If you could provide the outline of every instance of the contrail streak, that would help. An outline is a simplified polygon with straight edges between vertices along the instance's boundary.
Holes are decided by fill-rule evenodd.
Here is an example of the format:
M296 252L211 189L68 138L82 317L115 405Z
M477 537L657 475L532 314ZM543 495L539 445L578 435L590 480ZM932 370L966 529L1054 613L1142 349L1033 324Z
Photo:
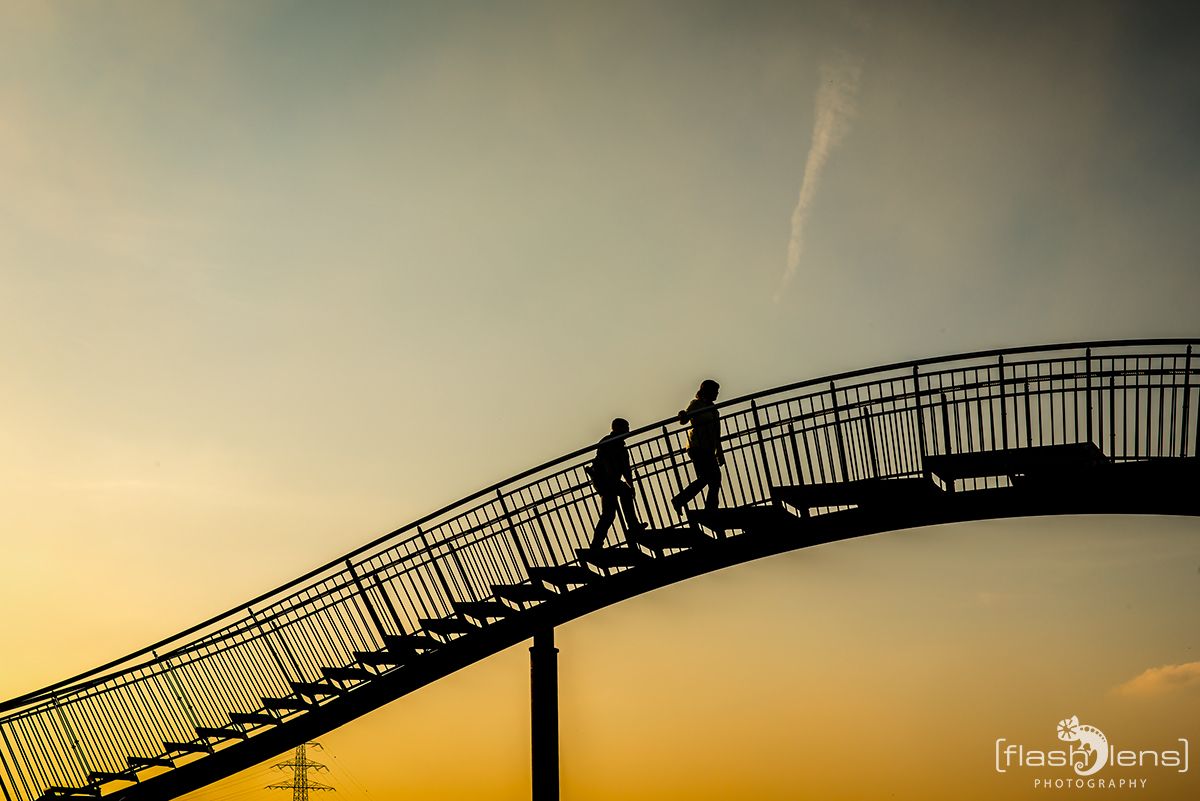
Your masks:
M798 268L803 252L805 228L822 173L832 151L848 132L850 119L855 111L855 102L861 71L861 61L846 53L840 53L837 57L821 66L821 84L816 96L814 124L811 143L806 162L798 200L792 214L786 268L774 296L774 301L778 302L786 286Z

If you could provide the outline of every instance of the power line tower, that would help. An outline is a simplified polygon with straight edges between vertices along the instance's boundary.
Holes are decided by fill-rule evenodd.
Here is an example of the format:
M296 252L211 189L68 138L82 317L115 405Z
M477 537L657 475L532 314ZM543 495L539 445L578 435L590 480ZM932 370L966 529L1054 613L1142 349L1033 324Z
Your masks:
M265 789L286 790L293 790L293 801L309 801L309 792L334 791L336 789L309 778L309 771L318 772L329 770L325 765L308 759L307 748L321 749L320 743L311 742L298 745L291 760L275 764L272 768L280 770L292 770L291 782L270 785Z

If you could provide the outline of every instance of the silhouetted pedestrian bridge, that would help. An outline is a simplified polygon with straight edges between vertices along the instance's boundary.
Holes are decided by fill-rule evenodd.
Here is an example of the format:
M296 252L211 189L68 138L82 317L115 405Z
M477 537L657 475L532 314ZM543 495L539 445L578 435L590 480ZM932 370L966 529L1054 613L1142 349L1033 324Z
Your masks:
M721 404L726 463L721 509L679 520L668 501L689 478L683 428L671 421L636 430L628 438L642 516L651 526L629 546L616 526L605 550L587 549L599 505L584 470L593 449L580 450L471 495L218 617L99 668L0 705L0 776L7 801L83 796L128 799L167 799L215 781L295 746L478 660L601 607L689 577L772 554L870 533L957 521L1035 515L1095 513L1196 515L1200 510L1197 457L1200 446L1200 368L1192 357L1193 340L1157 340L1030 347L909 362L797 383Z

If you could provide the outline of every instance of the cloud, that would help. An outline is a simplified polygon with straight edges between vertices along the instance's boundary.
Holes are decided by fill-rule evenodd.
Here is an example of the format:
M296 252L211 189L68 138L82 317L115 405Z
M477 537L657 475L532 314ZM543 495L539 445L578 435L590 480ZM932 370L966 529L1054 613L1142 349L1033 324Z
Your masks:
M821 84L816 96L814 125L797 204L793 210L786 268L773 299L778 302L787 284L798 269L803 252L805 229L824 168L833 150L845 138L855 111L855 104L862 68L861 60L845 51L839 51L836 56L821 66Z
M1140 697L1155 697L1178 692L1188 692L1200 690L1200 661L1187 663L1150 668L1132 679L1116 687L1114 691L1120 695Z

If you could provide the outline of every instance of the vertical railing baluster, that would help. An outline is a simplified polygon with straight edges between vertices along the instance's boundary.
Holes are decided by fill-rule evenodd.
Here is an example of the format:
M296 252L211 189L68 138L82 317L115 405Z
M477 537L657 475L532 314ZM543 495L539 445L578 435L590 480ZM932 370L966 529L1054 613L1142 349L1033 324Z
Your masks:
M796 482L798 486L803 486L805 483L803 472L803 468L800 461L800 455L793 424L789 421L788 425L789 439L794 459L796 463ZM799 510L801 518L809 518L809 512L806 505ZM811 459L809 471L811 477Z
M1171 354L1171 366L1169 370L1171 394L1170 406L1169 435L1166 445L1166 454L1173 456L1176 451L1176 437L1178 429L1177 420L1177 413L1179 409L1179 385L1177 380L1178 368L1178 355ZM1164 383L1166 380L1167 370L1164 355L1163 359Z
M418 535L424 546L424 551L427 556L428 564L432 566L444 592L444 604L437 610L440 614L448 610L452 611L453 607L454 595L441 568L440 561L432 552L427 536L421 527L417 526Z
M1091 348L1089 347L1085 352L1086 390L1086 434L1088 442L1093 442L1093 414L1092 385Z
M110 770L117 758L114 740L127 734L129 730L122 720L121 711L114 706L110 688L102 689L86 699L81 699L75 704L78 719L86 723L81 728L92 735L81 743L90 756L88 761L93 770Z
M81 745L62 709L57 694L52 699L53 708L62 727L67 737L70 748L82 775L86 777L89 771L87 763L82 753Z
M674 491L677 493L681 492L686 485L682 478L677 459L677 455L671 444L670 433L665 425L661 427L661 433L665 451L668 455L675 484Z
M174 668L171 662L171 656L160 659L165 669L161 674L190 726L194 728L200 724L196 716L194 708L174 674ZM157 653L152 651L152 655L159 660Z
M974 368L971 373L975 383L976 411L976 431L980 450L995 450L995 422L994 407L990 399L990 386L986 391L980 381L978 368ZM987 416L988 430L991 434L990 444L985 434L984 423L985 415L983 401L986 396L988 400L986 418Z
M285 656L295 672L296 681L305 681L305 676L299 662L288 643L286 638L283 634L280 627L276 622L274 616L265 618L265 621L271 633L274 634L282 649Z
M1186 351L1183 397L1183 414L1180 451L1180 458L1187 457L1188 437L1188 431L1190 420L1190 384L1192 345L1188 344ZM1197 449L1192 452L1200 457L1200 438L1197 442ZM1200 433L1200 426L1197 426L1198 433Z
M833 475L833 457L831 447L829 443L829 423L824 421L827 417L825 404L821 408L823 421L819 428L814 425L813 434L817 459L816 463L819 473L820 480L813 483L827 483L837 480ZM806 453L812 452L805 437ZM828 459L829 465L827 479L826 463Z
M531 565L524 548L520 540L519 533L514 525L511 512L508 506L504 495L499 488L496 493L505 522L505 524L522 564L528 575Z
M1004 359L1002 354L998 358L998 366L999 378L998 383L1000 399L1001 423L1002 448L1008 450L1008 434L1004 368Z
M834 382L830 382L829 387L833 412L835 437L841 471L841 481L850 481L851 479L848 469L844 442L840 423L839 406L837 399L836 390Z
M762 426L756 402L752 399L751 402L751 408L761 461L761 471L765 475L767 488L766 500L774 502L773 491L775 486L767 456L766 447L762 431Z
M250 607L246 607L251 621L259 631L256 640L261 636L261 641L274 661L281 677L285 683L291 680L286 667L270 638L270 634L275 633L273 626L269 628L269 621L264 621L267 625L257 622L257 613ZM295 680L301 680L298 675Z
M788 485L794 486L803 483L802 474L802 469L798 460L799 453L794 438L794 428L790 418L785 426L788 436L787 446L784 446L783 459L786 469ZM782 412L780 416L781 422L783 418Z
M952 455L954 451L950 438L949 416L946 397L944 393L939 393L940 398L941 416L941 423L943 443L943 447L946 455ZM953 478L947 478L946 483L946 492L953 492L955 482Z
M1024 381L1024 403L1026 436L1026 447L1032 447L1032 423L1031 410L1030 387L1028 380Z
M346 559L344 563L368 612L370 618L380 638L380 643L385 643L388 633L369 596L366 588L350 559Z
M8 790L8 784L12 783L14 788L13 793L17 792L17 787L16 783L13 779L13 774L5 757L5 751L8 750L7 736L4 732L4 727L3 722L0 722L0 738L4 743L6 747L0 749L0 770L3 770L4 776L0 776L0 790L3 794L4 801L14 801ZM7 776L8 782L4 781Z
M551 544L548 540L540 523L538 504L545 502L545 496L538 498L534 498L531 503L531 519L538 524L530 539L532 550L531 563L538 564L554 563Z
M1159 375L1159 386L1158 395L1159 399L1158 410L1158 442L1157 455L1161 457L1164 452L1164 445L1165 431L1164 424L1165 420L1164 413L1164 406L1166 394L1166 389L1165 385L1167 372L1165 364L1165 357L1158 357L1159 367L1158 371Z
M446 538L446 554L455 567L456 571L466 595L465 601L476 601L475 583L472 579L472 573L464 563L463 554L466 544L463 530L465 523L461 520L456 522L452 535ZM459 540L454 543L450 540Z
M61 776L65 780L68 772L57 753L52 754L47 744L52 741L42 717L38 715L29 719L27 723L23 720L21 728L29 753L28 761L31 768L38 774L34 781L40 781L43 785L56 782L54 777Z
M381 597L391 617L397 628L397 633L403 635L408 632L404 621L396 609L388 593L383 581L380 579L378 570L372 574L372 578Z
M1134 385L1134 409L1133 418L1134 424L1133 439L1134 457L1135 459L1143 455L1141 441L1141 391L1138 373L1140 369L1140 357L1135 357L1133 377ZM1148 431L1147 433L1147 451L1148 449Z
M1195 434L1195 441L1192 453L1193 457L1200 459L1200 413L1198 417ZM1190 375L1190 360L1191 354L1189 348L1188 361L1189 367L1188 367Z
M873 418L869 410L864 410L863 419L864 421L869 459L872 472L871 478L878 478L880 474L874 433Z
M1117 414L1116 399L1116 373L1115 356L1111 359L1112 367L1109 382L1110 407L1109 422L1110 458L1115 460L1118 456L1116 446L1116 418Z
M650 529L657 528L657 517L654 506L651 503L647 493L644 490L645 483L642 478L637 466L631 465L630 469L631 477L631 481L635 494L635 498L641 503L645 521Z
M0 723L0 739L4 744L4 748L0 749L0 765L8 779L7 783L0 776L0 787L3 791L5 801L16 801L9 792L7 788L10 783L13 785L13 793L19 792L18 780L4 755L5 751L12 752L12 749L3 723ZM24 784L24 777L19 777L20 783ZM28 797L28 791L26 788L26 794Z

